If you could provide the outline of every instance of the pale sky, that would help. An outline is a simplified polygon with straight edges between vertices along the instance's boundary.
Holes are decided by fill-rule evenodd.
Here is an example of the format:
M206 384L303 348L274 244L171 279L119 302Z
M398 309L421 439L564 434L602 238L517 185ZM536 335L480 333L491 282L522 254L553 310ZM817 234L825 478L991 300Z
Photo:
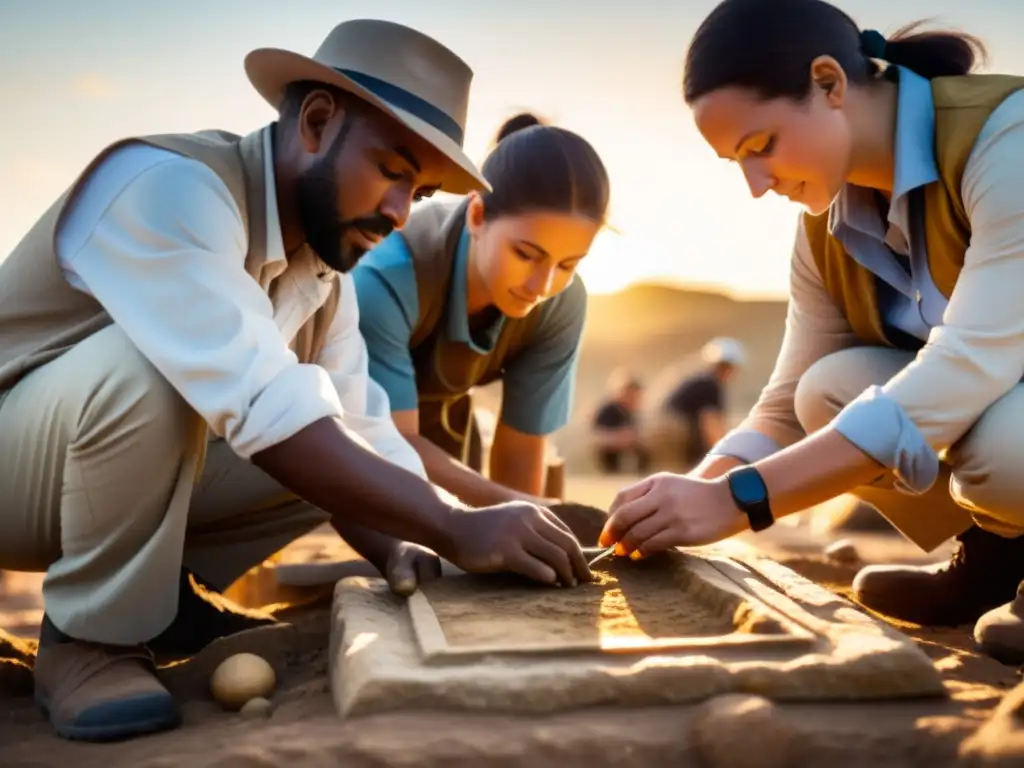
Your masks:
M260 46L284 47L310 56L330 29L344 19L371 17L398 21L426 32L456 51L474 70L466 150L481 161L495 130L511 113L525 107L587 137L603 157L612 179L612 222L622 234L603 233L580 271L593 292L613 291L638 280L658 279L717 285L744 295L784 293L797 206L778 198L751 199L738 168L717 158L698 136L681 96L681 71L686 45L700 21L716 4L710 0L519 0L515 2L431 0L367 0L285 2L265 0L88 0L0 0L0 101L6 116L0 125L0 252L1 259L99 150L125 136L218 128L244 134L274 119L274 113L251 88L241 65L246 52ZM1014 0L843 0L839 4L862 25L889 31L923 16L976 33L988 42L994 71L1024 74L1020 41L1024 23L1024 3Z

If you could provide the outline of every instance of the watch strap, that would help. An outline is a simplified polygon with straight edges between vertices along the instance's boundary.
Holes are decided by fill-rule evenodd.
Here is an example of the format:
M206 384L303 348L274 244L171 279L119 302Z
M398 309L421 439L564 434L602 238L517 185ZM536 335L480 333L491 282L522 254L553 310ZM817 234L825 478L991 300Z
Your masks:
M756 532L764 530L774 524L774 516L771 510L767 487L759 471L751 465L745 465L733 469L726 473L726 480L733 499L737 506L748 518L751 529Z

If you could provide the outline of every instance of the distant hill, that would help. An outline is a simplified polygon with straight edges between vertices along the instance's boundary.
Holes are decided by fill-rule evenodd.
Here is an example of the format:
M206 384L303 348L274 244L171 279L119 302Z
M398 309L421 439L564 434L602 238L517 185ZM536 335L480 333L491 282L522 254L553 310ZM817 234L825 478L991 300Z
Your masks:
M732 390L734 407L745 409L752 403L772 370L784 330L786 304L782 301L743 301L718 293L660 285L640 284L619 293L590 297L577 390L577 409L589 410L603 393L604 378L617 365L627 366L646 381L652 397L660 394L659 389L674 384L673 374L681 375L699 366L697 354L704 343L716 336L731 336L746 344L749 356L748 365L737 378Z
M573 422L553 440L573 470L587 461L586 426L588 416L604 394L607 375L618 366L625 366L647 383L649 405L659 398L685 373L698 367L697 353L705 342L716 336L731 336L746 344L749 356L748 365L738 375L730 393L730 411L743 413L752 405L771 372L781 341L784 328L786 305L784 301L743 301L718 293L659 284L638 284L617 293L590 297L577 383ZM499 401L499 390L481 392L481 403L494 407Z

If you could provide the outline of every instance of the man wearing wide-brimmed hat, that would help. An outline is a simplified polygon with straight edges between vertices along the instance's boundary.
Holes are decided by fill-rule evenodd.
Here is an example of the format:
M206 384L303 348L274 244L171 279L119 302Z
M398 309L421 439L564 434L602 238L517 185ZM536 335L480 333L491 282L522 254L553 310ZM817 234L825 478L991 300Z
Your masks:
M0 569L46 570L44 620L35 672L37 697L59 733L76 739L111 740L172 726L179 720L174 702L153 674L152 651L187 655L215 637L270 620L217 609L206 590L220 590L291 540L328 520L404 593L422 576L439 572L437 554L468 570L514 570L542 581L572 583L590 576L578 544L549 511L523 503L470 511L431 488L415 451L397 434L383 391L370 380L349 270L369 247L406 220L413 202L439 189L459 193L487 186L462 149L471 69L437 41L398 24L363 20L343 23L331 32L312 59L281 50L256 50L245 61L250 80L281 115L279 122L241 138L220 132L133 138L104 149L0 266Z

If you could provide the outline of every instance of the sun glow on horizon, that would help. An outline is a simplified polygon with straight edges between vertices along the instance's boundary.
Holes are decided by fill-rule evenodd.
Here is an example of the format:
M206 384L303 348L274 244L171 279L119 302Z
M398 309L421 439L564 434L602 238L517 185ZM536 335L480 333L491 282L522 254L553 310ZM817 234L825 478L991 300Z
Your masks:
M309 0L298 14L291 6L265 4L255 14L250 0L180 0L173 6L125 4L123 0L97 0L87 5L66 0L38 0L5 8L0 29L0 64L10 76L0 79L0 99L18 107L0 126L0 167L6 183L0 193L0 258L4 257L100 149L125 136L219 128L244 134L274 119L274 114L248 84L241 64L247 52L265 44L311 54L331 27L345 18L387 18L420 29L455 50L474 70L465 145L470 156L482 161L501 122L516 111L529 110L590 140L604 160L612 183L611 229L602 230L579 270L590 291L598 295L649 282L704 286L745 298L785 295L797 206L771 196L753 201L738 169L718 159L698 135L679 91L686 42L717 0L669 6L650 0L595 11L591 2L567 0L557 4L523 0L514 7L468 6L456 0L437 0L429 6L407 0L352 0L342 9L326 0ZM887 32L915 18L930 18L984 38L992 54L991 71L1023 72L1024 54L1013 35L1024 26L1024 4L998 1L967 6L957 0L836 0L855 19Z

